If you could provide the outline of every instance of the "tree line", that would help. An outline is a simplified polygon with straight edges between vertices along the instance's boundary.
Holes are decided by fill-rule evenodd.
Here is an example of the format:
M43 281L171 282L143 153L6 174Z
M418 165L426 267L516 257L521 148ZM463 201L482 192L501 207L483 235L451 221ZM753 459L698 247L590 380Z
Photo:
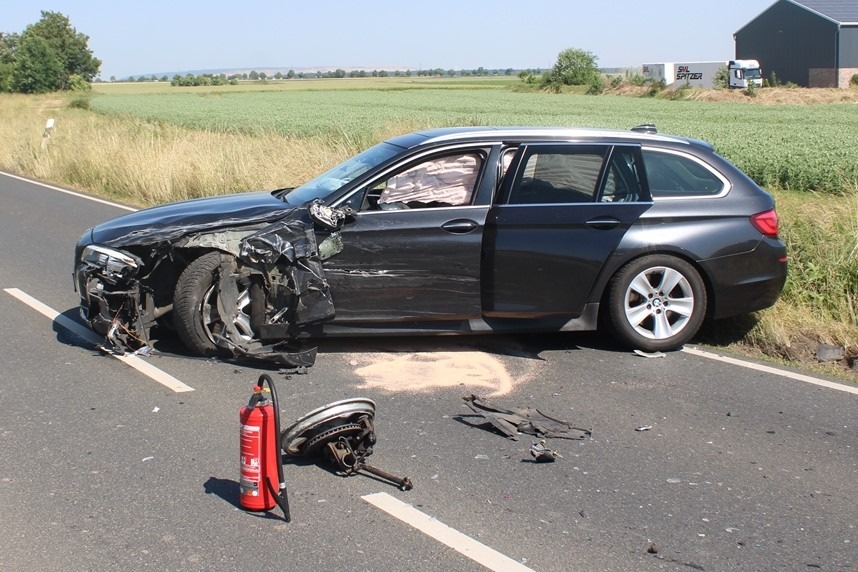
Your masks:
M64 90L89 90L90 83L98 74L102 63L88 47L89 37L76 31L67 17L58 12L42 11L40 21L26 27L22 33L0 33L0 92L39 93Z
M160 77L154 74L150 75L130 76L123 80L117 80L116 76L111 76L110 81L144 82L169 81L174 86L205 86L235 84L241 81L256 81L296 79L345 78L410 77L473 77L505 75L512 76L515 72L514 68L498 69L488 69L481 67L474 69L445 69L440 68L420 70L356 70L346 71L342 69L323 71L296 71L291 69L286 72L278 71L273 74L255 71L227 75L226 73L216 74L211 73L195 74L189 73L184 75L176 74L170 80L165 74ZM541 70L526 70L530 73L541 73Z

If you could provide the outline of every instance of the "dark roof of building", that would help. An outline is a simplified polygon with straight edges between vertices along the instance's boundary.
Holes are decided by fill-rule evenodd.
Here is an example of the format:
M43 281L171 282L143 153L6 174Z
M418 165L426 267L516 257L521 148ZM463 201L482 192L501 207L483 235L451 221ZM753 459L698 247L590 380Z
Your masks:
M795 4L817 13L827 18L840 23L858 23L858 3L854 0L788 0Z

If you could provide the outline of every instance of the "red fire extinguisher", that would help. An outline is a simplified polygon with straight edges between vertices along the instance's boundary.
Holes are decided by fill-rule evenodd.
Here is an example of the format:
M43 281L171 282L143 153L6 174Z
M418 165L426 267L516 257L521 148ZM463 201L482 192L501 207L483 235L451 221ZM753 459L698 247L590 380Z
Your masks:
M270 376L264 374L259 377L247 406L243 407L240 412L240 494L239 501L242 508L253 511L269 511L276 505L280 507L287 522L291 520L280 452L280 433L279 412L276 389Z

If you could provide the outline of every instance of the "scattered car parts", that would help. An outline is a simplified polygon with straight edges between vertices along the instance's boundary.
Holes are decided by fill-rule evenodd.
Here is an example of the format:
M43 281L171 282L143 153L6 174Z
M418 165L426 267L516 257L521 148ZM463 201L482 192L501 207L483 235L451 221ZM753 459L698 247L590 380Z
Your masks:
M518 440L520 433L524 433L544 439L549 438L556 438L578 440L586 439L592 436L592 430L575 427L570 423L547 416L537 409L528 407L507 409L497 406L478 396L472 394L462 398L468 407L482 417L502 433L511 439Z
M412 489L413 485L409 477L398 477L366 463L366 458L371 455L377 440L374 429L375 402L366 398L352 398L331 403L309 412L284 430L281 435L281 447L287 454L295 457L318 458L326 460L337 468L339 474L349 476L365 472L392 483L404 491Z

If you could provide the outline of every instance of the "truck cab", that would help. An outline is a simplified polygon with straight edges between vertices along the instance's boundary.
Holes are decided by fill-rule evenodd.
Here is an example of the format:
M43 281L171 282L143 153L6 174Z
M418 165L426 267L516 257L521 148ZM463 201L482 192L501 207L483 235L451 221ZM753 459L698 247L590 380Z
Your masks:
M745 60L732 60L728 62L729 87L732 88L746 89L751 85L762 88L763 80L759 62L753 59L747 59Z

